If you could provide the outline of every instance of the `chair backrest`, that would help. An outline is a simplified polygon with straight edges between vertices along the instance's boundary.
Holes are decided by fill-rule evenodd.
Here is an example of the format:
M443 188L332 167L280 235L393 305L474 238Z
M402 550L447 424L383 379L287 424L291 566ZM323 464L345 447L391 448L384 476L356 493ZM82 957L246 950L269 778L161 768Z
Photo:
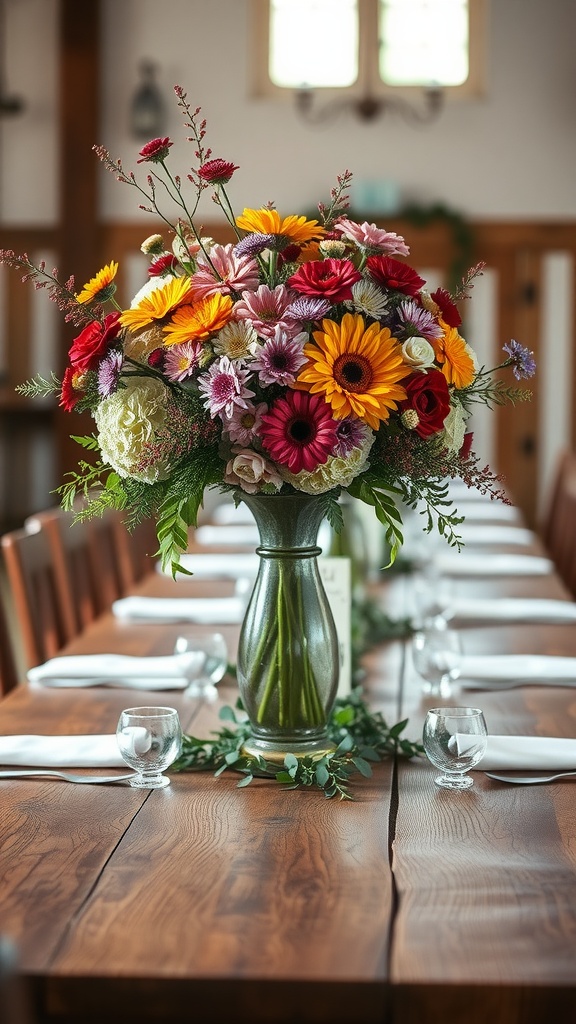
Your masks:
M21 528L2 535L1 542L8 583L14 605L16 619L20 630L24 657L28 668L37 665L54 656L72 636L70 616L60 593L50 544L45 533L41 531L34 532Z
M18 674L15 653L15 640L10 625L8 611L6 606L5 595L1 592L3 588L0 586L0 696L4 696L17 686L18 680Z
M559 462L555 480L553 484L549 507L542 531L542 538L561 578L572 594L576 597L576 453L564 452Z

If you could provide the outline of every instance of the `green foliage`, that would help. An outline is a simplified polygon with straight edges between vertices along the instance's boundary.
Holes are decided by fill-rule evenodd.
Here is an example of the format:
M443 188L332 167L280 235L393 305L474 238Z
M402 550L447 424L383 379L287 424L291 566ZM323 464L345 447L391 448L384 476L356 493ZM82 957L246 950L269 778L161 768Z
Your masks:
M25 397L31 398L42 397L59 394L61 389L61 382L52 370L47 380L38 374L33 378L15 387L15 391Z
M211 739L203 740L188 735L184 735L181 755L171 768L175 771L191 771L212 770L217 777L227 770L238 772L244 777L237 784L241 788L250 784L255 777L272 779L290 789L313 787L320 789L326 798L351 799L349 790L351 778L356 774L369 778L372 773L371 764L398 753L408 758L423 754L423 746L402 736L409 720L389 726L380 712L371 712L362 697L360 688L356 688L348 697L337 699L328 724L328 737L335 750L317 760L311 757L297 758L292 754L286 754L282 768L259 757L246 755L242 750L250 735L250 727L244 715L241 701L237 700L235 709L228 706L221 708L220 719L231 724L211 733Z

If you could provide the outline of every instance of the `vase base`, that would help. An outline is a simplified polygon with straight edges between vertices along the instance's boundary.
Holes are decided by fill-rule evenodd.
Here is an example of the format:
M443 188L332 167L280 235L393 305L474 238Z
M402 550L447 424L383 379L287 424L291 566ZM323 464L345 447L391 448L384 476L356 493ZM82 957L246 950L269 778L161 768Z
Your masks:
M287 740L285 742L262 739L252 736L242 745L242 753L247 756L264 758L267 762L283 766L286 754L291 754L297 758L303 758L310 757L316 761L329 754L334 753L336 745L331 743L326 736L293 741Z

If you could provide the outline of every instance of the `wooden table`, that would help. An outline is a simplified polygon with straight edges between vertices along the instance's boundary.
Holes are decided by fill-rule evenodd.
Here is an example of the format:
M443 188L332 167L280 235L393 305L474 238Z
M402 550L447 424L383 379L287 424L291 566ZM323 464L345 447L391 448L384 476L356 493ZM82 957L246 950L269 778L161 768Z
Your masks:
M428 761L377 764L372 779L357 782L352 803L327 800L316 790L288 791L263 779L238 790L234 774L177 774L168 789L142 792L124 786L78 787L46 780L0 780L0 931L11 936L19 948L21 970L34 986L39 1021L85 1024L143 1021L256 1024L347 1022L354 1024L544 1024L576 1021L576 791L570 782L534 787L505 787L476 773L474 790L456 794L436 789ZM120 709L135 703L134 690L35 690L22 686L0 703L0 733L114 732ZM464 692L459 700L484 708L490 732L576 736L576 690L533 687L499 693ZM403 644L394 642L368 655L366 693L392 722L408 715L410 738L418 738L427 706ZM576 655L576 631L573 626L526 625L462 629L466 652L532 652ZM108 614L69 648L70 653L113 651L137 654L169 654L178 626L121 624ZM567 597L556 577L459 582L462 593ZM137 703L169 703L178 708L185 731L206 736L215 725L215 709L173 692L169 696L139 693ZM140 589L147 593L185 594L207 585L195 581L177 583L152 573ZM219 688L223 703L233 703L235 691ZM213 593L230 592L230 584L212 584Z

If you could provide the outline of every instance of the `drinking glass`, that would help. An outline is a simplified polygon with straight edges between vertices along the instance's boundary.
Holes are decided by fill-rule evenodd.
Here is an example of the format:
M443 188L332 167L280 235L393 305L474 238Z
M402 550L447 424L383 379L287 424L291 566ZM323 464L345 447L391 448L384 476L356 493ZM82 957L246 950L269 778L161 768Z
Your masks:
M432 628L421 630L414 635L412 644L414 665L418 673L425 681L422 688L424 694L449 698L452 688L450 684L459 677L461 669L461 646L459 634L455 631L447 628Z
M137 788L153 789L167 787L170 783L170 779L161 773L181 754L182 734L178 711L169 707L136 707L123 710L120 716L116 733L119 750L124 761L138 773L130 781L130 785Z
M423 629L446 628L448 622L453 616L453 587L451 579L431 572L423 572L414 575L413 587L414 612L416 628Z
M426 716L423 732L423 744L426 755L433 765L443 773L434 779L436 785L443 788L462 790L472 787L473 779L465 773L479 763L485 752L487 744L487 726L481 709L466 707L444 707L429 710Z
M222 634L217 632L201 633L184 633L177 637L174 649L182 674L188 679L189 684L185 691L186 696L201 697L213 700L216 695L216 684L224 677L228 664L228 651L226 641Z

